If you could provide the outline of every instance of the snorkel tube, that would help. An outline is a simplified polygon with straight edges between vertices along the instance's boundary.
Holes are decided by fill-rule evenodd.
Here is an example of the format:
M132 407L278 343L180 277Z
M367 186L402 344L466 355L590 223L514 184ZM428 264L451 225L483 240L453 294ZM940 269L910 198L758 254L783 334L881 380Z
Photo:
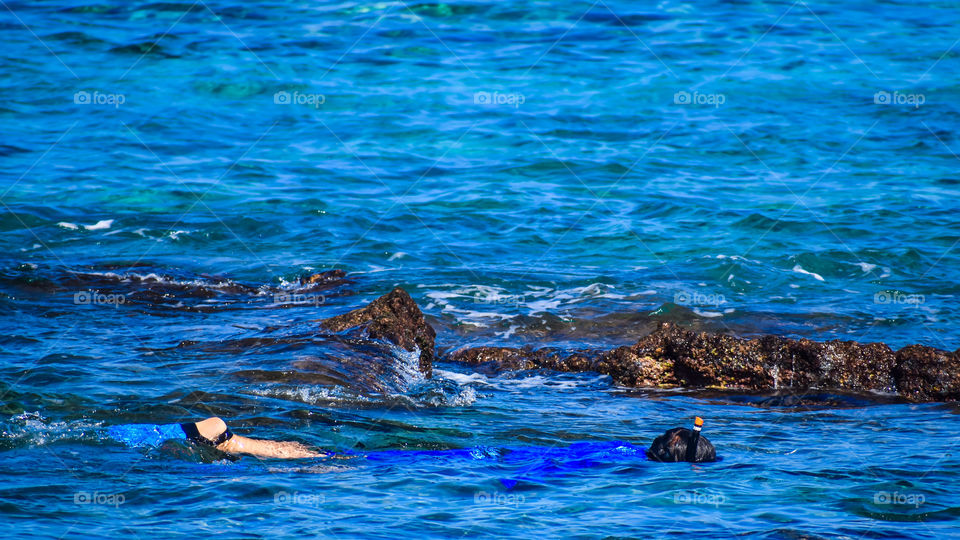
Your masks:
M686 461L691 462L696 462L696 455L701 433L702 427L704 422L701 417L695 417L694 426L690 440L688 442L686 450Z

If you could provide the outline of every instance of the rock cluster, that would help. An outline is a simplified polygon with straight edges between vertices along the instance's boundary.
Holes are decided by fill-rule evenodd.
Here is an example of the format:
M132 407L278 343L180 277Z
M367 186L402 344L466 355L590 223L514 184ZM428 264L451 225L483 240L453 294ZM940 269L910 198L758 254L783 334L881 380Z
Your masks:
M722 334L691 331L670 323L665 323L634 344L610 350L563 351L551 348L536 349L486 346L461 349L445 356L442 360L472 366L478 371L492 373L513 370L548 369L563 372L595 372L610 376L618 384L630 387L683 387L734 390L819 390L897 392L901 398L914 402L960 400L960 350L953 353L915 344L896 351L884 344L834 340L825 342L770 336L748 339ZM370 338L391 342L411 352L416 346L420 352L420 371L429 377L432 372L436 335L413 300L403 289L398 288L364 307L322 322L323 328L336 332L362 328Z
M428 378L432 376L432 366L435 349L435 331L426 321L418 306L405 290L396 287L393 291L375 300L366 306L335 317L323 320L320 325L325 329L334 332L355 331L363 332L371 339L389 342L409 351L419 350L419 370Z

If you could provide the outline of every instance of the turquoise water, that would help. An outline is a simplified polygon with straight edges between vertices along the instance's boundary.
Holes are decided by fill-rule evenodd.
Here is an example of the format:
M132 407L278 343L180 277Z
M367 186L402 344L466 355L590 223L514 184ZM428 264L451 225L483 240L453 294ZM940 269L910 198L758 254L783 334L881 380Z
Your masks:
M228 531L231 536L548 535L552 536L945 537L956 527L956 406L889 404L860 396L814 411L754 399L624 391L602 378L531 372L487 378L444 363L431 383L402 368L379 381L329 367L336 357L389 358L397 351L315 336L315 320L353 309L399 285L407 288L437 329L441 351L476 343L606 347L632 342L660 319L747 335L763 333L958 348L958 215L958 10L949 4L822 2L651 3L609 2L519 3L110 3L6 1L0 10L0 307L0 401L2 405L0 524L26 537ZM704 415L724 462L703 466L606 464L571 477L547 478L506 489L498 466L425 462L403 468L332 463L228 462L176 445L147 453L103 440L102 425L130 422L172 422L218 414L246 434L291 438L330 448L388 449L570 444L576 441L624 439L644 446L665 429ZM317 291L296 289L296 278L333 267L347 271L352 283ZM323 363L326 380L273 381L282 370ZM79 492L123 496L123 504L77 504Z

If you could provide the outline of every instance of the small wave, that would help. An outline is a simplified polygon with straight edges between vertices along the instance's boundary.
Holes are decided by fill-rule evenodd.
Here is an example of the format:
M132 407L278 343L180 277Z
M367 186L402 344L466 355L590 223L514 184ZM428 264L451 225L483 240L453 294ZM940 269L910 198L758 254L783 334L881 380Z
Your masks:
M129 272L125 273L88 271L86 272L73 272L74 277L80 280L89 279L93 281L92 285L105 282L110 283L158 285L182 288L200 288L220 290L231 292L243 292L261 296L270 294L271 288L267 286L260 286L256 287L242 284L229 279L189 278L184 279L152 272L145 273Z
M58 421L50 422L38 412L25 412L11 417L0 425L0 438L2 446L41 446L64 440L84 440L97 441L103 436L99 433L102 423L82 420L69 422Z
M825 279L819 274L805 270L801 265L798 264L793 267L792 271L798 273L812 276L812 277L821 282L825 282Z
M85 230L92 231L108 229L113 225L114 219L108 220L101 220L94 224L88 225L81 225ZM57 223L57 226L69 230L79 230L81 226L71 222L62 221Z
M604 300L621 301L651 294L651 291L642 291L632 295L616 292L614 286L599 282L594 282L586 285L563 288L556 288L533 285L526 285L524 290L512 291L498 286L474 284L470 285L443 284L436 286L441 288L428 291L423 295L431 301L424 308L430 310L439 308L441 313L454 315L459 322L483 328L524 315L550 314L578 307L589 301Z
M462 384L455 380L441 376L430 380L423 379L421 375L417 381L401 392L391 392L381 395L368 395L340 386L299 385L295 386L272 385L249 388L241 392L251 395L297 402L318 406L382 405L399 402L416 407L457 407L468 406L476 402L479 396L475 388L469 384Z
M474 404L478 398L477 389L468 385L462 385L453 380L444 378L436 378L418 385L405 395L413 400L416 405L434 407L462 407Z
M299 402L312 405L343 404L364 404L373 402L375 400L345 388L336 386L332 387L324 386L305 385L303 386L265 386L250 388L240 391L245 394L263 397L280 399Z

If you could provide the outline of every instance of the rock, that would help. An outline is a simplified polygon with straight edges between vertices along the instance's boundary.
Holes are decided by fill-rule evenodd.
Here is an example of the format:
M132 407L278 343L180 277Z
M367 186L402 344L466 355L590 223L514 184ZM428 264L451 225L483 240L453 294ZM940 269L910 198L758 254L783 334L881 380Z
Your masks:
M351 329L358 329L366 332L367 336L372 339L386 341L398 346L408 351L419 349L419 370L428 378L432 376L432 365L435 348L435 331L426 321L418 306L405 290L396 287L393 291L375 300L366 306L335 317L323 320L320 325L331 332L341 332Z
M656 359L651 356L640 353L630 347L620 347L602 355L595 364L594 369L600 373L610 375L616 383L626 386L635 387L656 387L675 386L677 382L670 362Z
M960 349L951 353L935 348L917 345L910 345L896 352L896 364L892 373L898 390L904 397L913 401L943 401L960 399Z
M482 372L491 374L506 371L518 371L538 368L542 365L544 353L531 350L505 347L474 347L454 352L446 357L448 361L473 366Z
M631 387L687 387L762 391L787 389L804 392L815 389L892 392L899 389L903 398L918 401L941 399L956 399L960 393L960 353L947 353L925 347L907 348L895 354L886 344L834 340L825 342L769 336L753 339L688 330L669 323L665 323L631 346L605 351L577 351L566 353L550 349L535 350L498 347L484 347L461 350L447 358L451 361L480 366L489 371L542 368L565 372L591 371L611 376L616 383Z
M337 269L317 273L306 277L300 278L300 285L309 285L326 284L336 282L345 281L346 274L343 270Z

